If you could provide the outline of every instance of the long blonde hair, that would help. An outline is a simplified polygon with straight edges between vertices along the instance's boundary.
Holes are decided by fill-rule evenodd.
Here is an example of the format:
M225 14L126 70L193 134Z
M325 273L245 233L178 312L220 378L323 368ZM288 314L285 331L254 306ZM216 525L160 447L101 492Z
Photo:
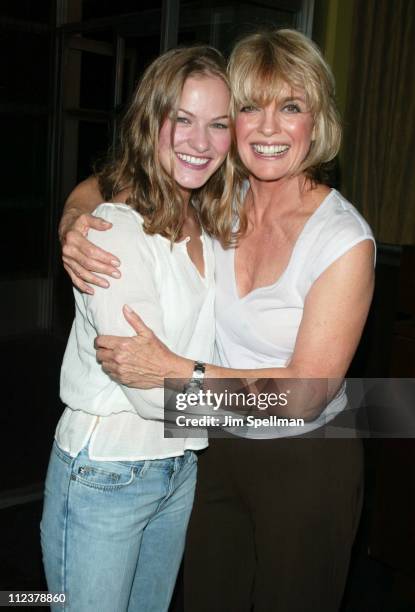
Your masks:
M183 222L183 199L174 180L161 166L158 154L159 133L162 125L167 117L175 118L185 80L193 76L212 76L221 78L229 88L225 61L220 52L208 45L170 50L159 57L147 68L136 89L132 100L121 124L119 145L113 160L107 163L97 174L101 192L106 199L114 200L119 192L127 188L131 191L127 202L144 217L144 230L149 234L161 234L173 242L178 238ZM232 215L232 193L228 187L233 185L233 166L226 161L203 186L192 193L191 202L198 211L200 220L207 233L225 240L229 237Z

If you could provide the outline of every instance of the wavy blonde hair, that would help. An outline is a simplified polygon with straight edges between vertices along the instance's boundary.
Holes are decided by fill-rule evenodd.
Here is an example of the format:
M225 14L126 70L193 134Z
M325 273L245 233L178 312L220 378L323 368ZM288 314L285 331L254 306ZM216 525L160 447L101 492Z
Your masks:
M174 242L179 236L184 219L183 199L173 178L161 166L158 153L159 132L163 123L168 117L175 119L184 83L189 77L200 76L219 77L229 87L225 61L220 52L210 46L197 46L171 50L158 57L145 71L136 89L131 102L121 124L119 145L113 160L109 162L96 174L102 195L109 200L114 200L119 192L127 188L130 192L127 202L144 217L144 229L149 234L161 234ZM233 165L226 160L205 185L192 193L191 201L198 211L200 220L206 232L225 241L229 239L232 214L232 191L228 188L233 185ZM172 130L172 143L174 135Z
M298 170L297 174L303 174L314 182L318 182L318 178L324 171L324 166L337 155L341 141L341 124L335 100L335 84L331 70L317 46L308 38L296 30L286 29L262 31L244 37L235 46L229 59L228 72L232 90L231 117L234 121L237 114L243 106L265 106L277 98L285 85L304 91L308 109L311 113L314 121L313 140L309 151ZM234 166L233 192L240 195L243 181L248 177L248 171L243 165L238 156L234 156L232 151L232 162ZM237 208L240 218L238 237L246 231L247 220L242 208L241 198L237 197Z

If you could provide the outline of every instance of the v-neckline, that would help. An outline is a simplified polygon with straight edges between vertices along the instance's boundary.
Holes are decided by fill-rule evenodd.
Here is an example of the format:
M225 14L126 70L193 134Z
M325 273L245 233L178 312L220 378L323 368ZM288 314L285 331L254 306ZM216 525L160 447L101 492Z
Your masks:
M239 291L235 265L236 263L236 248L233 249L232 264L232 272L235 295L238 301L243 301L257 292L263 290L268 290L276 288L281 283L292 263L294 254L298 247L298 246L303 239L310 224L321 211L324 206L329 199L335 192L336 190L332 188L328 194L324 198L307 220L301 230L293 246L287 265L275 281L270 284L257 287L254 288L243 296L241 296Z
M204 236L203 231L198 237L201 243L202 249L203 275L191 257L187 246L191 239L190 235L186 237L177 244L184 244L186 250L187 256L191 264L195 270L199 277L205 283L207 279L207 264L206 257Z
M200 236L198 238L200 239L202 246L202 251L204 274L202 275L190 256L187 246L188 242L191 240L191 236L186 236L180 240L173 243L173 247L179 247L186 251L186 255L192 267L195 271L200 279L205 283L207 279L208 273L208 268L206 255L205 240L205 234L202 229ZM171 246L171 241L167 238L158 233L157 236L164 242L169 244L169 249Z
M187 256L191 264L195 270L200 279L204 282L206 282L207 276L207 271L205 253L205 246L203 229L199 214L196 208L189 202L188 206L191 208L191 215L194 223L196 227L201 233L192 237L189 235L185 236L182 240L177 243L185 247ZM202 249L202 270L200 270L191 256L188 246L191 240L197 240L198 238L200 242ZM196 248L197 251L197 245Z

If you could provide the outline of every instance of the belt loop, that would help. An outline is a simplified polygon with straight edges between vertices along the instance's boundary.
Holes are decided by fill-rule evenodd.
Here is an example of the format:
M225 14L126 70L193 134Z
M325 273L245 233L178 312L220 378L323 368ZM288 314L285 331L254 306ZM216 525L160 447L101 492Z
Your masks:
M138 477L140 478L144 477L148 470L151 464L151 460L144 460L144 461L143 465L141 469L138 473Z

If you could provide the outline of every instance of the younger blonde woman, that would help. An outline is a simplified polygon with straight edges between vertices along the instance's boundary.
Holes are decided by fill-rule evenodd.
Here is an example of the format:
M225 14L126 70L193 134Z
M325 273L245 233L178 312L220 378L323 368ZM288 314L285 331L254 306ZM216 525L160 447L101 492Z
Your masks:
M106 201L123 202L118 194L128 187L128 203L103 203L93 213L107 222L108 232L90 231L89 237L98 247L118 253L122 261L120 272L109 289L97 289L93 295L75 292L76 314L61 370L61 397L67 406L58 424L46 481L44 510L41 527L44 562L49 591L66 593L66 609L76 612L121 612L125 611L162 612L168 608L184 546L185 534L194 496L197 457L195 451L207 446L206 439L164 439L163 429L163 394L160 390L135 390L117 383L102 370L95 357L94 338L101 333L130 334L121 310L124 303L133 305L171 348L192 358L212 359L214 336L214 259L209 233L219 236L228 222L230 206L221 200L224 190L225 160L230 144L228 111L229 93L223 57L211 47L171 50L153 62L144 74L122 124L118 156L99 174L99 183Z

